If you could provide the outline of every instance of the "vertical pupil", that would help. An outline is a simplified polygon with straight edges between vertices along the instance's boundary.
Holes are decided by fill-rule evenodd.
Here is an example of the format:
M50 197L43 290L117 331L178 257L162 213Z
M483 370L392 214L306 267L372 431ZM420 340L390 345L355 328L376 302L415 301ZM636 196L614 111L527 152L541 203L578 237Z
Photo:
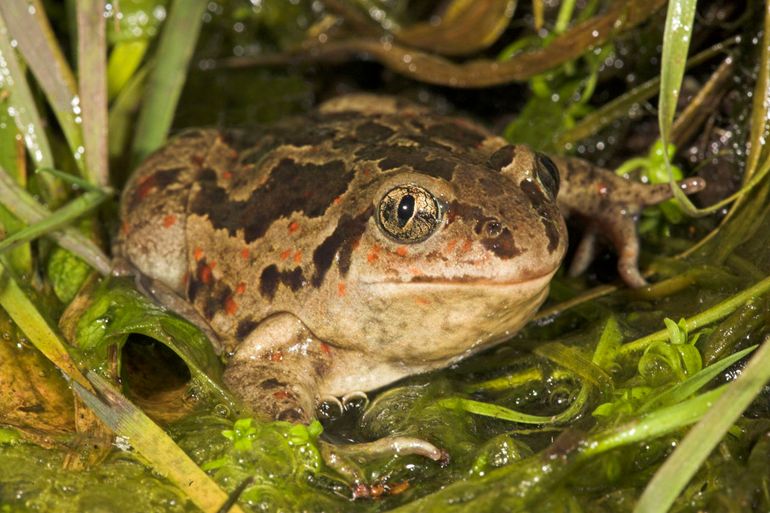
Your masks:
M412 218L414 210L415 200L413 196L408 194L403 196L397 207L397 215L398 223L399 227L404 227L407 222Z

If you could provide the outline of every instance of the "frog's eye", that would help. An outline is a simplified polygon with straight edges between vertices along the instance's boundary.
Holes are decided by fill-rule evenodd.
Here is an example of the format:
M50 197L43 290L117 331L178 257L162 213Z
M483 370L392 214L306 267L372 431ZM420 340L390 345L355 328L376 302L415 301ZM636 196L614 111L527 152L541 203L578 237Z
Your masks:
M442 213L439 202L429 191L422 187L410 184L398 186L387 192L381 200L378 207L378 219L379 225L386 235L395 240L402 243L413 243L425 240L436 231L440 224Z
M553 161L543 154L537 153L538 166L536 170L536 175L539 182L550 194L552 198L556 198L558 193L560 182L560 175L557 167Z

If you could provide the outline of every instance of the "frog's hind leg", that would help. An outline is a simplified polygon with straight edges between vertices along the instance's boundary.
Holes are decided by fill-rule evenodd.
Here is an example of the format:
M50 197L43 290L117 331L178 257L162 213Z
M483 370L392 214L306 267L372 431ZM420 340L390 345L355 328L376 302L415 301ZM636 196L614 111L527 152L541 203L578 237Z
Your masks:
M625 283L633 287L639 287L647 285L638 268L638 261L640 249L636 225L642 210L645 206L654 205L671 198L673 194L668 184L649 185L625 179L608 170L596 167L585 161L575 158L553 158L562 175L562 185L557 198L560 208L566 216L575 214L585 219L585 231L569 270L571 276L579 275L587 269L593 259L599 239L598 235L603 234L612 244L618 255L618 273ZM697 176L677 182L680 189L687 194L692 194L705 188L705 181Z

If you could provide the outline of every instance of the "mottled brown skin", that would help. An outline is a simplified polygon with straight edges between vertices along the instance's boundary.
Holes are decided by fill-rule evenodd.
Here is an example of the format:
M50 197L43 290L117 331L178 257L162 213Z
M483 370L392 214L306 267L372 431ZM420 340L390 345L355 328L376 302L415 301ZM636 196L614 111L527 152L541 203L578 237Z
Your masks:
M189 313L192 304L198 322L214 330L229 358L225 382L250 405L273 418L308 421L320 399L374 389L406 376L440 368L508 338L532 316L547 295L548 284L566 252L567 236L549 170L553 163L523 146L512 146L468 120L441 116L393 98L358 95L333 99L305 118L292 120L263 131L190 130L174 139L137 169L124 191L121 214L124 223L116 250L141 274L174 291L162 297L169 308ZM629 243L633 249L622 257L621 273L635 286L642 282L635 265L638 249L633 222L641 205L669 198L667 189L635 185L576 160L558 163L571 182L561 188L579 213L592 216L620 248ZM390 190L428 190L427 203L438 208L437 225L419 240L396 240L384 230L381 205Z

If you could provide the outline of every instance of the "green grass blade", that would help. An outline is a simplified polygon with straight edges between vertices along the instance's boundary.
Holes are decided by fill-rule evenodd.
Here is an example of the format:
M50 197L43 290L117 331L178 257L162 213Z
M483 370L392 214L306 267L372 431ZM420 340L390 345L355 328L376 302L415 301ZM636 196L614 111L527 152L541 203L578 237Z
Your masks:
M770 275L750 287L728 298L714 306L691 317L685 319L688 332L692 332L699 328L724 318L743 305L751 298L760 296L770 291ZM665 328L654 333L625 344L619 349L618 357L625 357L637 352L642 351L652 343L668 340L668 332Z
M667 148L670 141L671 132L688 55L697 0L669 0L663 39L663 47L661 59L661 74L660 91L658 107L658 117L659 127L663 148ZM665 166L669 174L669 180L673 194L685 212L691 215L699 215L698 210L689 200L676 184L671 171L670 160L667 153L663 152Z
M724 385L716 389L706 392L684 402L649 413L635 420L590 436L585 442L586 447L581 456L586 458L603 453L609 450L635 443L646 441L668 434L683 428L701 419L725 390L726 386Z
M541 416L526 414L504 407L489 403L457 397L450 397L439 400L436 404L449 409L461 409L470 413L498 419L526 424L548 424L553 421L553 417L549 416Z
M78 44L78 74L80 98L85 99L81 104L82 114L83 140L85 151L86 175L92 183L102 186L107 186L109 182L107 147L107 135L108 131L107 116L106 36L104 10L104 0L79 0L76 4L77 8Z
M33 161L36 166L49 167L53 166L53 158L46 134L33 97L30 89L7 34L7 30L2 17L0 17L0 56L5 72L0 80L0 84L7 88L10 94L9 98L14 110L14 119L20 133L24 136L25 144Z
M71 150L76 157L82 152L82 136L77 119L80 115L80 100L77 94L76 82L73 74L51 28L40 0L3 0L0 4L0 13L12 38L16 40L18 48L44 92L57 118ZM83 165L82 159L76 158L79 166Z
M35 347L42 353L63 372L77 383L90 388L90 384L80 372L68 352L64 341L38 310L34 304L20 287L8 270L0 262L0 304Z
M638 413L645 413L660 407L673 405L678 403L696 392L716 377L723 371L756 349L755 345L726 357L710 365L684 381L666 390L660 394L656 395L638 409Z
M87 191L101 192L105 194L112 194L112 189L108 187L100 187L92 183L85 179L79 177L56 169L51 167L39 167L34 171L39 174L49 174L58 178L65 182Z
M12 235L0 241L0 253L8 250L22 243L27 242L61 228L67 225L77 218L91 211L107 199L109 196L101 192L95 191L89 191L75 199L49 216L20 230Z
M641 496L634 511L636 513L658 513L667 511L695 473L711 452L742 413L756 397L770 378L770 338L766 338L759 349L738 378L728 386L723 394L701 420L687 435L655 475Z
M4 170L0 169L0 203L8 209L16 217L28 224L33 224L41 221L51 215L49 211L38 203L28 192L16 184ZM71 228L65 228L61 231L51 232L47 234L64 248L79 256L101 274L106 275L110 273L111 267L110 259L93 242L77 231Z
M173 482L205 513L215 513L220 511L220 507L228 501L228 495L157 425L138 408L129 401L105 379L91 371L88 376L94 387L106 401L103 401L85 388L77 385L73 388L90 409L117 434L127 438L130 444L149 462L154 470ZM244 513L239 505L233 505L228 511L235 513Z
M203 15L208 0L173 0L168 18L162 31L155 57L155 66L151 73L136 127L136 135L133 142L132 157L134 164L138 163L163 143L171 126L179 97L187 75L187 70L199 33Z

